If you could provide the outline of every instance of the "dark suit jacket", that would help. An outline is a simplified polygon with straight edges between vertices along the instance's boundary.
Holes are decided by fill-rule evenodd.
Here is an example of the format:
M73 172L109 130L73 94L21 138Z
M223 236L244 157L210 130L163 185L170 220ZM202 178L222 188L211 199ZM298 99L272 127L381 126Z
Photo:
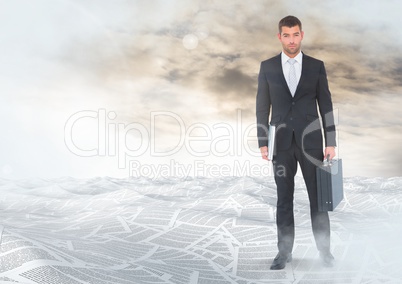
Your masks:
M321 127L318 114L317 105L321 116L325 139L325 146L335 146L335 128L333 116L333 108L324 63L303 53L302 70L301 77L294 96L292 97L283 73L281 59L281 54L262 62L261 65L258 80L258 86L256 107L257 125L257 131L259 147L267 146L268 134L268 119L271 113L271 124L276 126L276 150L287 150L291 145L294 132L294 134L297 145L304 149L323 149L323 141Z

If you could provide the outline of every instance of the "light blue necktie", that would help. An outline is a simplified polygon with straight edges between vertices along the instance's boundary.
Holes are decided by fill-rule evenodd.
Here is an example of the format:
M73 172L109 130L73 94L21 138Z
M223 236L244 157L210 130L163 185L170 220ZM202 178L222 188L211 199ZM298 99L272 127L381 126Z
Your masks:
M290 65L289 72L288 85L291 92L292 96L294 96L297 86L297 82L295 66L294 65L296 62L297 61L293 58L289 58L288 61Z

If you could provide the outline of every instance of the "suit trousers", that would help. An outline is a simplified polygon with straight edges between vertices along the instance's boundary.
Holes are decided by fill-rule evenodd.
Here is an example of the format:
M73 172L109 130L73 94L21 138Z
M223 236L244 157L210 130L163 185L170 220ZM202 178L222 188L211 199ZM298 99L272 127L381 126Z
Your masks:
M296 143L293 134L293 140L290 148L286 150L277 151L273 158L274 174L277 187L277 203L276 220L278 235L278 248L280 253L292 253L295 235L294 212L293 213L294 192L294 180L297 170L297 163L299 163L306 186L310 205L310 212L312 228L316 244L318 250L323 251L330 249L330 224L328 212L319 212L318 207L316 173L316 167L306 156ZM304 150L311 156L318 160L323 161L323 150Z

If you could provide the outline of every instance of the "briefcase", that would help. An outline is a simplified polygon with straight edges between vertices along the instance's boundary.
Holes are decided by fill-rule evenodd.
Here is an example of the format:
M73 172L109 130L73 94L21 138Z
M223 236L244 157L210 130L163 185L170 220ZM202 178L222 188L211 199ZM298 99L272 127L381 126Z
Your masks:
M318 166L316 169L317 178L318 208L319 211L333 211L342 200L343 198L343 184L342 163L342 159L329 161L329 160L324 161L322 165Z

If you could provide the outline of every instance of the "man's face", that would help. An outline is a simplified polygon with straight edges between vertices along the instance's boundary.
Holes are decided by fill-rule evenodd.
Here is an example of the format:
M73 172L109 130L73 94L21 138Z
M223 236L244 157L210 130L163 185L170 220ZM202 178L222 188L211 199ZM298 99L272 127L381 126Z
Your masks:
M299 52L301 48L301 42L303 38L304 34L304 32L300 30L300 26L289 27L283 26L282 29L281 33L278 33L278 38L282 44L283 50L287 56L291 57L292 58L296 56Z

